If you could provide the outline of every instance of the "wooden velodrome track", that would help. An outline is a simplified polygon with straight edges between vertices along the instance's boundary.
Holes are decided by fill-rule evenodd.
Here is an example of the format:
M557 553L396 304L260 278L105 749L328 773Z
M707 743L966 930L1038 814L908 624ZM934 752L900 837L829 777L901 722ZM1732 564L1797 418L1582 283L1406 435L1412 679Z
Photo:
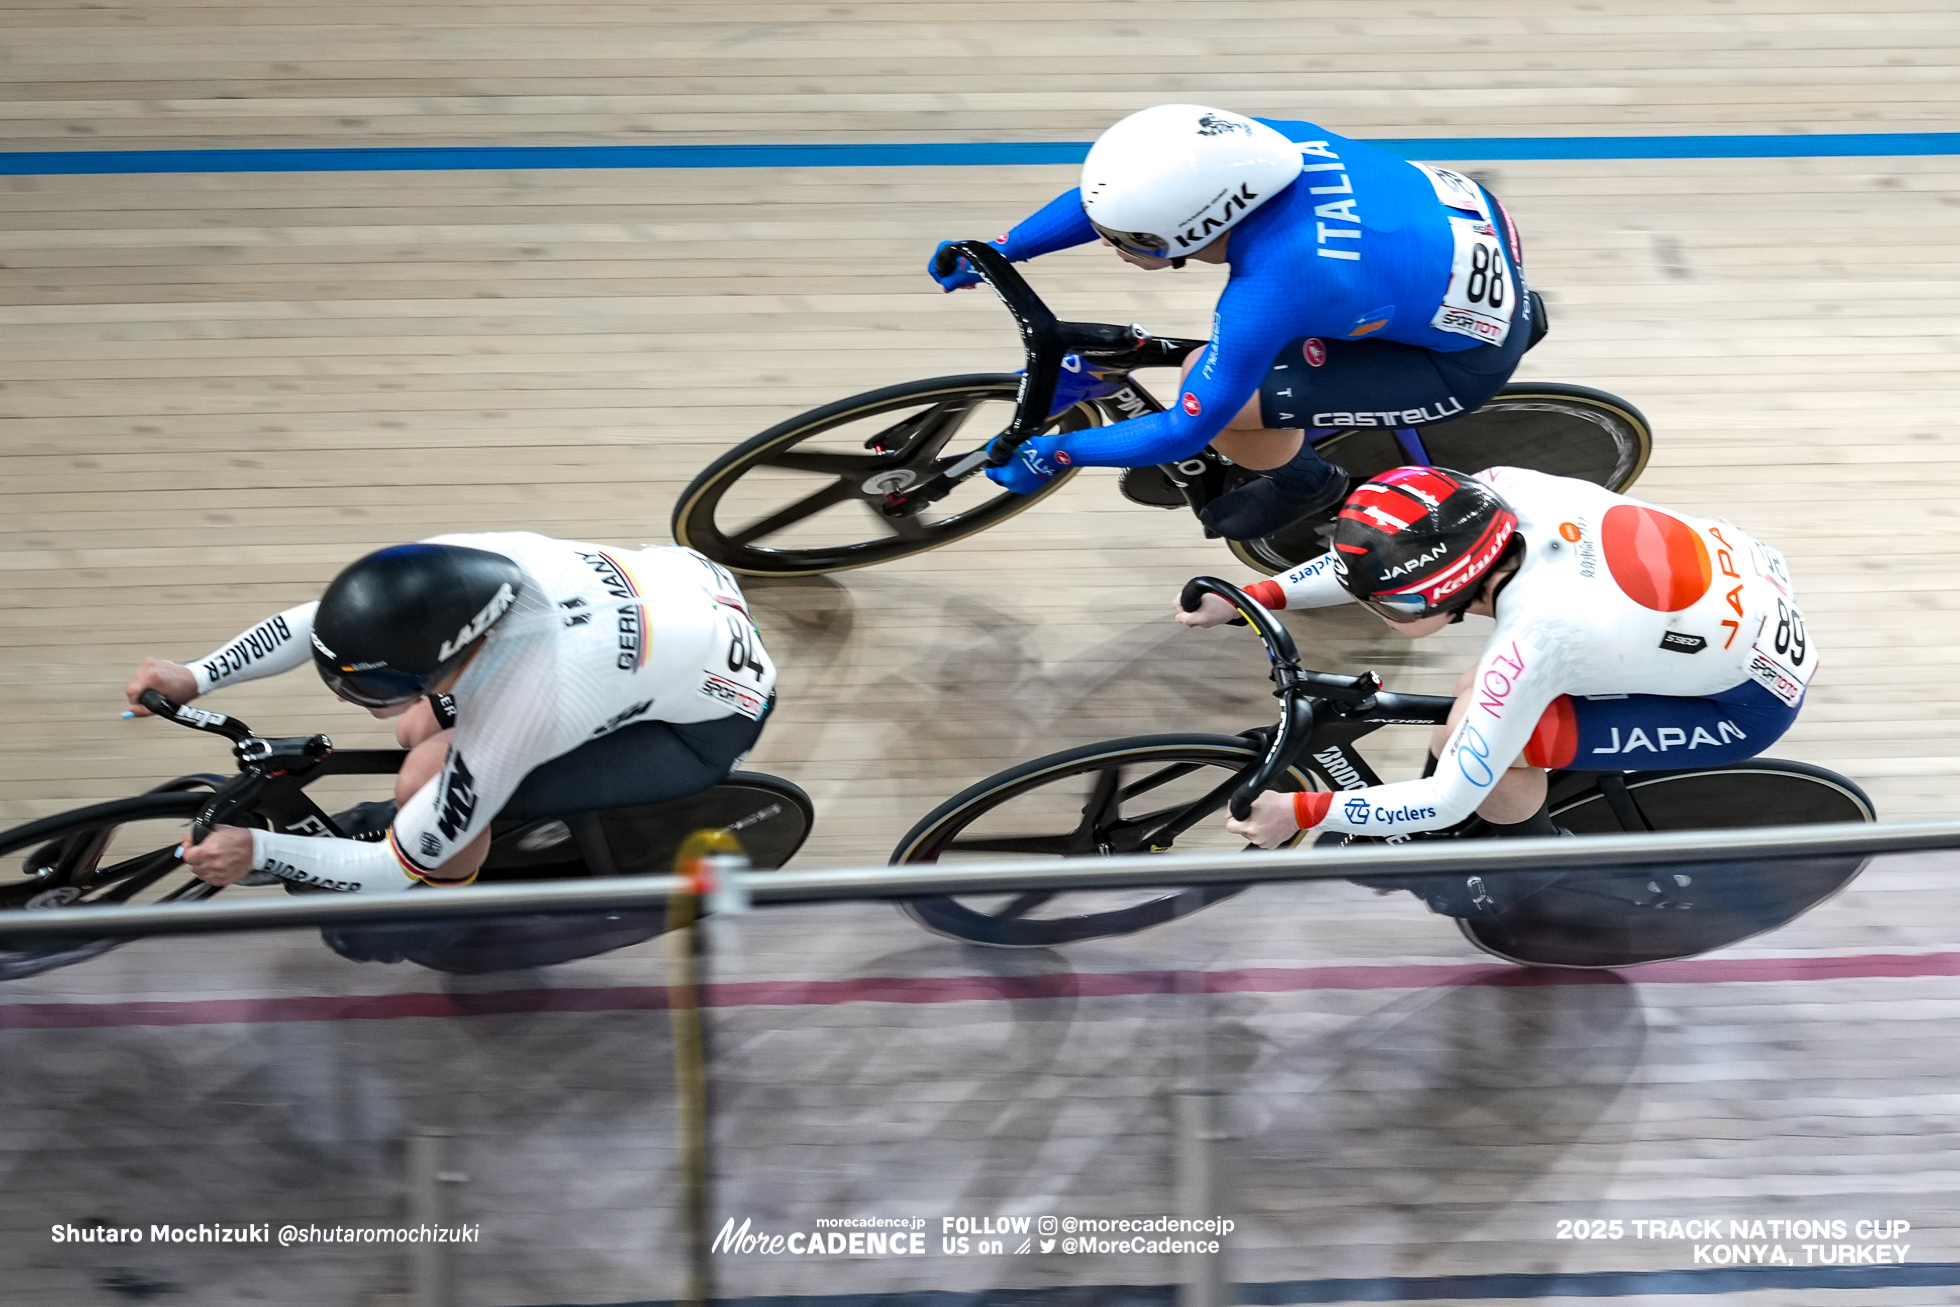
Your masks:
M516 528L627 545L661 541L679 487L728 444L819 401L918 376L1016 366L1014 333L990 297L939 295L920 268L938 238L992 234L1072 183L1070 166L181 173L0 177L1 824L224 763L206 740L117 717L120 681L146 651L185 657L318 589L357 553L434 532ZM1208 1010L1212 1076L1242 1107L1242 1280L1519 1273L1461 1289L1461 1301L1707 1294L1747 1283L1549 1281L1549 1272L1694 1271L1687 1243L1555 1243L1558 1217L1909 1219L1912 1263L1957 1262L1949 1018L1960 880L1930 861L1878 870L1798 926L1662 983L1488 987L1439 970L1477 956L1420 908L1343 889L1264 891L1164 932L1051 955L978 957L867 906L763 916L727 976L762 982L930 977L1324 968L1255 995L888 1004L757 998L724 1017L725 1213L781 1229L830 1215L941 1214L1165 1211L1165 1089L1185 1077ZM0 150L1084 140L1133 108L1183 98L1380 137L1798 134L1952 129L1960 17L1941 0L1661 0L1638 7L1517 0L756 5L0 2ZM181 1289L198 1303L392 1301L394 1271L343 1254L53 1248L47 1220L387 1219L388 1146L409 1124L439 1118L480 1140L466 1197L492 1233L466 1264L467 1302L612 1302L674 1295L664 1158L669 1072L658 1013L545 1016L480 998L471 1021L410 1019L433 977L339 963L307 939L148 943L0 994L0 1047L2 1297L64 1307ZM1960 168L1950 156L1493 161L1434 155L1474 170L1513 208L1556 326L1518 375L1596 385L1632 398L1655 424L1656 454L1636 492L1660 504L1730 517L1788 553L1825 664L1801 721L1774 753L1842 769L1892 818L1953 813L1960 702L1953 675ZM965 783L1038 752L1139 730L1240 730L1268 711L1259 657L1242 634L1179 632L1164 618L1177 584L1196 572L1244 575L1187 517L1130 506L1094 474L994 533L902 565L750 590L783 675L783 707L752 763L800 781L820 806L807 864L878 861L916 816ZM968 1261L933 1256L913 1265L729 1266L730 1294L1166 1283L1168 1258ZM1203 335L1218 271L1144 275L1088 249L1044 259L1029 274L1062 314ZM1347 612L1294 619L1308 661L1438 692L1473 653L1475 629L1407 647ZM371 743L383 734L300 676L230 691L223 706L265 729ZM1954 1302L1960 1276L1772 1286L1746 1302ZM615 992L662 982L660 954L648 949L496 985ZM328 1026L281 1002L370 994L404 1020ZM223 1020L186 1007L159 1028L160 1004L240 1001ZM1384 752L1394 775L1418 757L1413 738Z

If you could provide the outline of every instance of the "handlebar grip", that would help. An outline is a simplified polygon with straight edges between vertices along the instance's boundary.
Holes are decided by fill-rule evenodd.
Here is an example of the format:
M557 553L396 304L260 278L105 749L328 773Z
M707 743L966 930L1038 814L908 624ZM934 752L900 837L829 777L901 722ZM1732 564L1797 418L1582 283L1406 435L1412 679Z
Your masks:
M180 707L175 701L171 700L155 689L147 689L138 696L138 704L156 716L174 718Z
M956 243L947 243L936 249L933 261L933 271L936 276L946 276L952 272L961 256L956 247Z

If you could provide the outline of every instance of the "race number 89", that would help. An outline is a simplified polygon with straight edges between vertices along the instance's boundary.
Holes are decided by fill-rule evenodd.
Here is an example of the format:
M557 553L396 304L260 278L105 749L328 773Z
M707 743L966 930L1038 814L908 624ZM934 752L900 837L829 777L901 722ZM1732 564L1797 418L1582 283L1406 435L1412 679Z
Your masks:
M1800 667L1804 659L1807 645L1804 623L1801 613L1779 598L1777 605L1779 619L1774 638L1774 646L1777 653L1788 657L1793 667Z

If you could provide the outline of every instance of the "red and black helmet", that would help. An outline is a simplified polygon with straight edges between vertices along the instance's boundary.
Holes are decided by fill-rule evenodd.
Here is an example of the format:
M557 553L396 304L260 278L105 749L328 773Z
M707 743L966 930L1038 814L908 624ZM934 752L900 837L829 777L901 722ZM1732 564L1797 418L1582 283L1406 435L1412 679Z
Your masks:
M1460 613L1473 601L1481 581L1517 537L1518 518L1489 484L1449 469L1399 466L1358 486L1349 496L1335 523L1334 548L1343 587L1362 603L1392 622L1408 623L1441 613Z

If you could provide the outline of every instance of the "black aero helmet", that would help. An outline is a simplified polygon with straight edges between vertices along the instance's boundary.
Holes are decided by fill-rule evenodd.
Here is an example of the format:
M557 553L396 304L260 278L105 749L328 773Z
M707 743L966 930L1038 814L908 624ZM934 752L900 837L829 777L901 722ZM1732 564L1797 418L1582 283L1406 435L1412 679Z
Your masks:
M1392 622L1409 623L1440 613L1461 613L1472 602L1480 583L1517 538L1518 519L1491 485L1460 473L1433 467L1397 467L1370 479L1351 493L1335 522L1334 547L1343 587L1364 605Z
M321 599L314 621L313 658L322 678L338 697L370 709L398 705L426 694L466 658L471 647L508 611L521 591L523 572L513 560L499 554L456 545L415 543L379 550L353 563L335 578Z

